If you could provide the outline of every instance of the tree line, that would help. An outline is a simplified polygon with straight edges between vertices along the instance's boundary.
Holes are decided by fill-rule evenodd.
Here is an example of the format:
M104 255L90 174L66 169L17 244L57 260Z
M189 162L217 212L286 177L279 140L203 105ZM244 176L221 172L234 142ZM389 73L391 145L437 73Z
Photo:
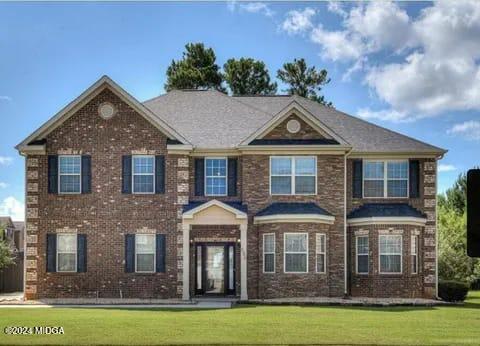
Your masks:
M278 86L276 82L271 80L268 68L263 61L243 57L238 59L234 58L228 59L223 66L223 72L216 62L216 56L213 49L205 47L203 43L187 43L181 60L173 60L166 71L167 79L164 88L168 91L176 89L215 89L235 96L244 95L276 95ZM330 82L326 69L317 70L315 66L308 66L304 58L300 58L283 64L282 68L277 71L276 78L288 87L283 91L290 95L298 95L332 107L332 102L327 102L321 93L322 87Z

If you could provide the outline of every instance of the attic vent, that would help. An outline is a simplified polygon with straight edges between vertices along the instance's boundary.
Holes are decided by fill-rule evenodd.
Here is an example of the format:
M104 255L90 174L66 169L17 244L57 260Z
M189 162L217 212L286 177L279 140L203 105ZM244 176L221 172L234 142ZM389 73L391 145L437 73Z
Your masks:
M103 103L99 106L98 111L99 115L104 119L107 120L111 118L115 115L116 111L115 107L110 103L106 102L104 103Z
M287 129L290 133L294 134L298 132L299 132L300 128L300 124L297 120L293 119L291 120L289 120L287 124Z

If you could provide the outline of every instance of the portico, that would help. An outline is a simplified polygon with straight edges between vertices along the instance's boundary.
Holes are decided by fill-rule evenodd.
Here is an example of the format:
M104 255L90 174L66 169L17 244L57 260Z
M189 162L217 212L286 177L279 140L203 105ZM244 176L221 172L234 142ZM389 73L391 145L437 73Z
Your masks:
M185 300L190 300L192 288L191 281L192 276L196 278L195 285L200 285L209 279L211 291L218 293L227 292L228 290L220 290L213 288L213 282L217 279L222 278L222 271L229 275L235 277L234 270L229 270L228 266L235 262L234 255L235 247L235 238L231 238L220 236L214 234L198 238L192 238L191 233L193 228L198 226L208 230L209 226L217 228L220 226L225 226L230 228L238 228L240 235L239 260L240 258L240 300L248 300L247 287L247 236L248 220L246 211L240 203L233 203L223 202L215 199L207 202L197 202L186 206L182 215L183 249L183 289L182 298ZM200 262L207 261L221 262L216 264L216 274L212 274L206 279L199 276L208 274L202 266L203 270L199 271ZM203 250L203 258L198 252L195 243ZM196 253L193 258L197 259L199 263L190 263L192 258L192 253ZM212 253L211 255L204 249L209 249ZM225 252L219 251L223 247L225 248ZM205 244L210 244L210 247L205 247Z

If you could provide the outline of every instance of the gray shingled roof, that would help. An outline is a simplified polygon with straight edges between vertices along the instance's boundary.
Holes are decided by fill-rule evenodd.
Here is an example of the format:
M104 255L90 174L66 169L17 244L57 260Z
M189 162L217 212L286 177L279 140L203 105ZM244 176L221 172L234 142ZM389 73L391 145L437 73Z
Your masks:
M409 217L426 218L426 216L420 211L407 204L403 203L369 203L363 205L360 207L353 210L347 217L349 219L371 217Z
M216 91L173 91L143 103L146 106L189 140L190 143L199 148L234 148L272 118L285 107L295 100L320 121L352 146L354 152L413 152L444 153L444 150L346 114L335 109L323 106L313 101L297 96L273 96L231 97Z
M316 204L311 202L304 203L292 202L277 202L271 204L257 213L256 216L284 215L297 214L312 214L330 216L332 215L327 211Z

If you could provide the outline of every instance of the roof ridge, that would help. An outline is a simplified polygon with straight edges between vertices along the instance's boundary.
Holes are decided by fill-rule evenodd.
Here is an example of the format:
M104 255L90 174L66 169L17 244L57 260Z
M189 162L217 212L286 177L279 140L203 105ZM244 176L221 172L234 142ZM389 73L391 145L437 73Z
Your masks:
M230 100L234 101L243 105L244 106L248 107L262 113L271 117L273 117L275 114L265 112L265 111L261 109L244 102L239 101L241 100L234 99L236 98L228 95L229 94L224 94L218 91L217 92L219 93Z
M329 110L333 109L335 111L347 117L355 120L381 129L393 134L402 136L409 139L421 144L446 152L446 150L423 141L417 139L399 132L390 129L380 125L378 125L372 122L370 122L360 118L349 114L332 107L332 108L326 106L314 101L307 98L302 98L304 99L311 103L315 104L315 105L323 108L327 108Z

